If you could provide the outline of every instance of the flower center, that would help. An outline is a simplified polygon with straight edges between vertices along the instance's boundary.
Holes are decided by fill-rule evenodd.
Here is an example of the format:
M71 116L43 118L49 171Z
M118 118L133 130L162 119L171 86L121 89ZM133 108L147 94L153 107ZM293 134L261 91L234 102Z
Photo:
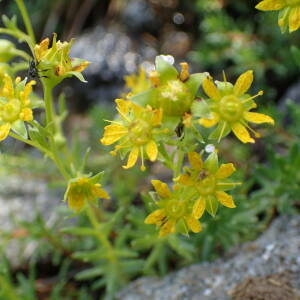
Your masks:
M221 100L219 104L219 113L221 114L222 118L226 120L226 121L233 122L238 120L241 119L243 111L243 104L242 104L240 99L237 97L233 95L228 95L230 96L224 96Z
M8 102L1 107L1 112L0 112L2 120L6 122L12 123L17 120L19 119L19 115L21 111L21 104L19 100L17 99L13 99Z
M166 211L168 216L172 218L176 218L176 219L180 218L184 216L186 212L186 206L184 202L181 202L177 200L169 200L165 208Z
M152 101L151 105L155 108L163 108L164 114L171 116L181 116L186 112L190 110L190 107L193 101L193 97L189 90L184 83L179 80L170 80L165 84L158 88L158 95Z
M214 176L213 175L209 175L203 179L197 184L197 188L200 194L203 195L208 195L214 193L216 185L216 181Z
M149 142L149 141L151 138L151 126L145 121L140 119L132 122L129 126L129 137L130 141L134 144L140 145L144 145Z

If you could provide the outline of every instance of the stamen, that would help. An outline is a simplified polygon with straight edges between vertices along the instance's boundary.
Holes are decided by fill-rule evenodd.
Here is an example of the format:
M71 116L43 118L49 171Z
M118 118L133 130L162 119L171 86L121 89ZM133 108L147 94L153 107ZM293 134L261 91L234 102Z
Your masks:
M143 147L140 147L141 157L141 164L142 162L140 169L142 170L140 171L145 171L146 169L144 165L144 152Z
M159 86L160 82L159 73L156 71L151 71L149 75L149 78L153 86L155 87Z
M260 91L255 95L246 99L241 102L244 103L245 103L259 96L262 96L264 93L262 90Z
M188 80L189 76L190 76L189 71L189 67L188 63L184 62L182 62L181 64L180 62L181 69L182 67L181 72L179 77L182 82L186 82L184 81Z
M225 121L221 131L220 135L218 139L218 142L219 144L222 137L226 126L226 122Z
M243 184L240 182L226 182L228 183L222 182L218 182L217 185L219 186L224 185L228 186L239 185Z
M261 136L258 132L253 129L243 120L241 120L241 124L243 125L248 129L254 134L256 138L260 138Z
M113 124L114 124L118 125L123 126L123 124L118 122L104 119L104 121L109 122Z
M226 75L224 70L222 71L223 75L223 80L226 84L227 82L227 80Z

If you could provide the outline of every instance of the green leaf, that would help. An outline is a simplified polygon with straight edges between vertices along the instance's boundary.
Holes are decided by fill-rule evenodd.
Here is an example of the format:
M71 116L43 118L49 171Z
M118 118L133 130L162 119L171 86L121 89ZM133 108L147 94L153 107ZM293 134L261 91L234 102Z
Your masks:
M61 230L62 233L77 235L82 236L87 236L96 235L97 233L93 228L85 227L67 227L62 229Z
M103 177L104 173L104 171L102 171L98 173L92 177L91 176L91 181L94 183L99 183Z
M29 131L28 129L29 136L32 141L36 142L42 146L46 148L49 146L45 138L36 127L30 126L28 126Z
M171 130L172 132L175 131L176 128L180 122L180 117L174 116L175 117L171 116L168 116L164 115L163 119L163 123L164 127L165 127Z
M218 172L217 171L219 167L218 161L218 157L216 152L212 152L208 157L204 163L204 167L212 173Z
M189 231L185 221L182 219L180 219L178 223L176 225L176 231L186 236L189 236Z
M78 78L81 82L87 83L87 82L84 78L81 72L72 71L67 73L68 74L69 74L73 75Z
M24 121L19 120L15 122L12 126L12 130L17 134L20 136L25 139L28 139L27 129L26 128Z
M80 272L76 274L75 278L77 279L75 280L87 280L96 277L98 277L104 274L105 273L105 269L103 267L97 266L96 267L90 268L86 270Z
M209 139L217 140L219 141L224 137L228 135L230 133L231 129L228 123L224 121L220 121L216 129L210 134Z
M196 95L199 88L205 78L209 76L209 73L205 72L203 73L197 73L190 75L189 79L185 82L185 84L189 89L192 95L194 96Z
M215 217L218 207L218 201L215 196L209 195L211 196L207 196L206 201L206 211L213 217Z
M191 130L193 133L198 142L203 143L205 142L204 139L201 134L197 129L195 126L192 126Z
M108 255L107 250L108 249L99 248L98 249L89 251L78 251L73 254L73 256L75 259L79 259L85 262L99 262L100 259L104 259Z
M201 100L199 101L197 100L193 102L191 109L192 115L201 117L208 118L210 115L210 109L208 104L205 100Z
M155 60L156 69L158 72L160 76L160 83L162 84L166 83L166 81L170 80L174 80L177 78L178 74L178 73L175 67L163 59L162 57L158 56L157 56Z
M144 107L152 102L152 99L156 97L157 95L157 90L153 88L151 89L150 89L141 93L135 95L130 98L130 99L132 102Z

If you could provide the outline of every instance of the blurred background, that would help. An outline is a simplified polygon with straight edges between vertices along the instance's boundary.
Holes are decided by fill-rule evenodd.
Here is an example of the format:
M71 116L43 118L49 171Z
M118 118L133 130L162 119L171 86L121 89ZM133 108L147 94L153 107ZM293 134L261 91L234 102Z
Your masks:
M65 187L53 166L49 164L35 151L15 141L9 140L1 144L0 169L1 180L0 189L0 248L5 258L0 264L0 285L18 289L30 299L95 299L104 293L110 279L113 283L113 293L130 281L143 275L163 275L177 268L202 261L213 260L240 243L253 239L267 228L272 220L282 214L299 214L300 170L300 77L299 67L290 50L291 46L300 46L300 32L282 35L277 24L277 12L262 13L254 8L257 2L244 0L54 0L25 0L38 42L56 32L61 41L76 39L70 55L88 60L92 63L83 73L88 82L84 84L73 78L65 80L56 91L57 96L64 95L70 113L66 122L66 132L72 144L72 150L79 162L82 158L82 153L87 146L93 147L88 169L93 172L105 170L104 186L108 187L113 199L110 203L102 203L109 213L122 206L125 212L119 221L111 227L110 238L117 248L135 251L136 261L129 260L121 275L103 281L103 272L79 273L88 267L96 265L94 261L81 261L78 251L94 249L96 244L92 237L75 238L71 233L62 233L60 229L64 223L87 225L87 220L83 217L66 219L67 211L61 200ZM209 72L216 79L221 79L223 69L229 81L234 82L241 73L249 69L254 69L255 80L251 90L252 94L264 89L265 95L257 99L259 111L269 113L276 121L276 126L272 128L266 127L260 130L264 138L250 147L230 138L221 145L220 155L227 162L233 162L239 169L236 179L245 183L234 192L238 207L234 210L220 210L216 219L206 218L203 233L189 237L173 237L162 242L158 238L154 226L144 225L143 220L147 213L149 200L146 192L150 190L149 178L171 179L169 173L159 164L151 165L143 175L137 168L125 173L121 167L122 162L111 157L98 141L106 124L102 119L111 119L114 115L114 99L124 92L124 76L138 71L141 65L146 71L152 68L157 54L172 54L177 64L185 60L190 63L191 72ZM22 28L21 19L14 1L2 0L0 4L0 14L18 15L18 25ZM1 300L20 299L0 297ZM100 259L97 263L107 266Z

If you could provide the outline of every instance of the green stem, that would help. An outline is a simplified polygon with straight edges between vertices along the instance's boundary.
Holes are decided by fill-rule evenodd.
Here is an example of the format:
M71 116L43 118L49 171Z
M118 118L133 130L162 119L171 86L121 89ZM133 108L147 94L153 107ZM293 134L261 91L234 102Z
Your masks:
M180 174L182 166L184 159L185 153L180 148L178 151L178 155L177 162L174 174L174 178L178 177Z
M23 0L15 0L21 13L23 20L24 23L28 34L31 39L32 43L35 44L35 38L31 23L30 19L29 17L25 6Z
M52 151L53 156L53 160L63 176L67 179L67 180L71 178L71 177L67 171L62 161L58 152L57 146L54 139L55 130L54 123L54 111L53 106L52 91L52 87L47 84L45 80L42 80L42 81L44 92L45 109L46 115L46 126L49 130L49 137L50 147Z
M166 149L164 144L162 143L160 143L158 149L159 149L159 153L162 155L165 160L165 162L164 162L168 168L173 169L173 164L171 159Z
M96 235L101 244L106 248L107 252L108 258L111 262L111 263L115 264L117 263L117 259L114 254L114 250L110 242L103 232L101 228L101 224L98 221L93 209L90 204L91 203L87 203L87 211L86 209L87 215L91 224L94 228L96 232Z
M10 132L9 135L15 139L23 142L29 145L38 149L43 153L49 157L49 158L53 159L53 155L52 154L49 150L34 142L30 140L22 138L22 137L18 135L13 133L14 132Z

